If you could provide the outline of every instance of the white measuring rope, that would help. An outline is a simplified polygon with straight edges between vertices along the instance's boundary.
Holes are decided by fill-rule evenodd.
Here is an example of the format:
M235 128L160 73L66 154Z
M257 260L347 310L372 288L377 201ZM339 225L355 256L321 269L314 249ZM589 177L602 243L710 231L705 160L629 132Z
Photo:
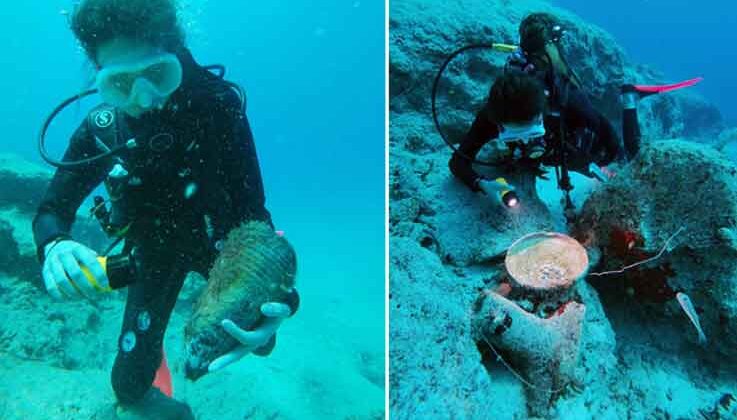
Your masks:
M566 386L551 390L544 389L540 387L534 385L528 381L519 373L506 362L502 356L498 353L494 347L488 340L485 335L486 334L481 334L481 337L495 355L498 361L499 361L521 382L526 386L532 389L536 390L550 394L555 394L564 390L565 390Z
M627 266L622 268L618 270L609 271L598 273L590 273L589 276L602 276L614 274L620 274L624 272L637 266L645 264L656 260L660 258L668 250L670 244L676 236L682 232L686 228L682 226L673 234L668 238L660 251L654 256L649 258Z

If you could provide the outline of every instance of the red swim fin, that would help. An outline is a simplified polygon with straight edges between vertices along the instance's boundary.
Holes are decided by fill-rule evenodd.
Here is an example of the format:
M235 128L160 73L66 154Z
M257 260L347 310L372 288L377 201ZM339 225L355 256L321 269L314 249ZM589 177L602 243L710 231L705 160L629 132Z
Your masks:
M170 397L174 396L173 395L173 387L171 375L167 362L165 354L162 348L162 360L159 368L156 373L152 386L157 388L164 394Z
M656 94L668 92L688 87L695 85L703 80L702 76L692 79L673 84L656 86L657 85L634 85L634 90L641 93L650 94Z

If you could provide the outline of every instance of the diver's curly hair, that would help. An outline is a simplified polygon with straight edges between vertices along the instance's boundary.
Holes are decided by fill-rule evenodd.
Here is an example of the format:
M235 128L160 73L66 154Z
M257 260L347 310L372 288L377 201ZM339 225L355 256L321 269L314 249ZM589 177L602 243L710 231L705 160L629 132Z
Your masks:
M75 8L71 21L71 28L90 59L95 63L98 49L100 45L113 39L122 37L152 44L170 52L174 52L185 46L185 37L184 32L179 22L175 0L84 0Z
M534 13L527 16L521 23L519 28L520 40L520 45L523 51L529 54L535 54L542 53L545 48L546 44L550 42L553 38L553 28L560 24L560 20L552 14L546 13Z
M488 116L493 121L500 123L527 123L545 111L546 101L545 91L541 83L536 78L521 71L510 71L497 78L491 88L487 105Z

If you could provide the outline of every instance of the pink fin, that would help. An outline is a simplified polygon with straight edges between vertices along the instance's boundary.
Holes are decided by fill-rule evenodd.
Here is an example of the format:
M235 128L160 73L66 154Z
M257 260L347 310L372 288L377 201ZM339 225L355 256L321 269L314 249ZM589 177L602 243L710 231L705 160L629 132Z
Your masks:
M704 77L698 77L696 78L673 84L656 86L657 85L635 85L635 89L639 92L648 93L661 93L668 92L692 86L702 81Z
M606 166L602 166L601 169L604 174L610 179L615 177L616 176L616 172L608 168L610 167Z
M173 395L173 387L171 373L168 366L165 353L164 353L162 348L162 359L161 364L159 368L156 373L152 386L157 388L164 394L170 397L174 396Z
M279 237L283 237L285 233L283 230L278 230L275 232Z

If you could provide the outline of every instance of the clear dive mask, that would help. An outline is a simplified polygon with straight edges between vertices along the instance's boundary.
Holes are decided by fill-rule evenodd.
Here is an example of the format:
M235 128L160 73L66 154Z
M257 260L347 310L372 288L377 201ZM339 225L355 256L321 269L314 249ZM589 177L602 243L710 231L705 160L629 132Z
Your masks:
M534 139L543 137L546 133L542 115L531 122L522 124L511 123L507 124L500 124L501 127L498 139L505 142L514 141L522 141L523 143L527 143Z
M542 116L530 122L523 124L502 124L500 129L499 140L505 143L510 150L514 158L520 158L524 157L534 159L539 159L545 154L546 150L544 138L546 131Z
M110 105L120 108L126 112L136 116L155 108L161 108L172 93L178 89L182 82L183 72L182 66L178 58L172 54L162 54L138 61L111 65L103 68L98 73L96 79L96 86L103 100Z
M52 124L59 114L71 105L100 92L96 89L89 89L66 99L54 108L50 114L45 118L41 127L37 142L38 149L41 156L44 161L53 166L59 168L76 168L89 165L91 163L114 156L125 150L139 147L135 139L130 139L124 143L103 151L99 154L94 156L89 156L73 161L60 160L51 156L46 149L47 134ZM235 83L225 80L225 76L226 70L224 66L219 64L214 64L201 67L205 70L213 73L214 80L225 84L236 92L240 99L241 103L240 114L246 115L247 99L246 94L242 87ZM181 65L177 60L178 65L181 69ZM107 70L113 69L108 67Z

